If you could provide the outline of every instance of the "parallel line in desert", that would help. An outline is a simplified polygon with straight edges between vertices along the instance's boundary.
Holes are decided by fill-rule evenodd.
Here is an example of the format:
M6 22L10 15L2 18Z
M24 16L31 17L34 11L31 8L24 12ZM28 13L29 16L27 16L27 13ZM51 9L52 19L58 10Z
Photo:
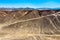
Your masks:
M53 35L41 34L28 34L28 36L60 36L60 35L57 34Z
M14 24L21 22L23 22L30 21L42 18L49 16L53 16L51 15L57 16L55 14L58 14L56 13L54 14L53 14L40 17L28 19L26 20L18 20L14 22L12 22L0 24L0 28L6 26L8 26Z

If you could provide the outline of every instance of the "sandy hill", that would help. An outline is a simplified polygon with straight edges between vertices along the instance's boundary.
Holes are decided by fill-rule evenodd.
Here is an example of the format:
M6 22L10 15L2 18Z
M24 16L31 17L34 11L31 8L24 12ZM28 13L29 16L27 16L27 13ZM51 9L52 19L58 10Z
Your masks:
M0 11L0 40L60 40L60 35L59 37L60 33L60 12L59 11L45 10L19 10L15 11Z

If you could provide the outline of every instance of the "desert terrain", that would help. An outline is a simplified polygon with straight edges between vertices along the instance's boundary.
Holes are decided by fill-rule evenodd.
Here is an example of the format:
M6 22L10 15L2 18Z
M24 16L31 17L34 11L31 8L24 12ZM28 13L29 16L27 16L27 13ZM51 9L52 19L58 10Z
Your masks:
M60 40L60 11L58 10L20 10L12 11L8 11L0 10L0 40Z

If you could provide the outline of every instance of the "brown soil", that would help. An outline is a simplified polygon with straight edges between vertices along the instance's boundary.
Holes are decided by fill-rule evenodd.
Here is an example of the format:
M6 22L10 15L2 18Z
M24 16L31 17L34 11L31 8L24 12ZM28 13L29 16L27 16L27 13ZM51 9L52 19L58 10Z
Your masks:
M58 12L60 11L56 11L42 10L19 10L17 11L0 11L0 40L60 40L60 14Z

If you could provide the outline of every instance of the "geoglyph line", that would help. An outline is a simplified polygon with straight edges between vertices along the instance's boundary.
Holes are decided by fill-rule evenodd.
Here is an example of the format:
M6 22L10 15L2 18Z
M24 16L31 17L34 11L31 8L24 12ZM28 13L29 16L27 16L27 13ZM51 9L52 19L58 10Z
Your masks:
M23 22L34 20L42 18L49 16L53 16L51 15L57 16L55 14L58 14L56 13L54 14L53 14L40 17L28 19L26 20L17 20L14 22L9 22L1 24L0 25L0 30L1 28L1 27L8 26L16 23Z

